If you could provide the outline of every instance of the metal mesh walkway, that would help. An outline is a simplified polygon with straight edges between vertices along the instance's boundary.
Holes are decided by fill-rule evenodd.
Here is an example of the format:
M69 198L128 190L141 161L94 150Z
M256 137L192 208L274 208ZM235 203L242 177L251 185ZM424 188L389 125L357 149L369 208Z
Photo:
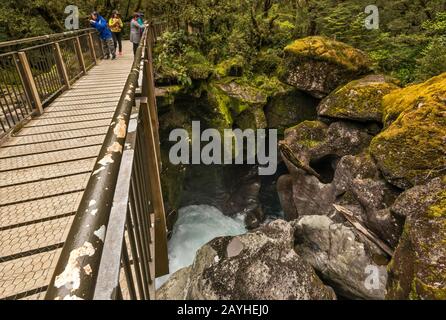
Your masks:
M44 114L28 122L19 132L0 145L0 299L39 299L43 297L80 200L89 178L120 97L133 61L133 56L130 43L126 43L124 47L126 54L115 61L102 61L100 65L93 68L82 78L46 108Z

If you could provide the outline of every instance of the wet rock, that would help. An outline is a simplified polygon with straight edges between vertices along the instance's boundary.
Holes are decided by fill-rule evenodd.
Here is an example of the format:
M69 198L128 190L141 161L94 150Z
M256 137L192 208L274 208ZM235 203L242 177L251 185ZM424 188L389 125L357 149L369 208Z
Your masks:
M284 130L289 127L300 123L307 120L313 120L317 118L316 108L319 100L314 98L307 94L292 87L288 86L283 90L279 91L270 98L265 108L265 113L269 129L270 128L275 128L279 130L279 133L283 133Z
M282 67L281 80L290 85L307 92L317 98L323 98L336 88L369 72L369 67L371 64L365 53L346 44L323 37L317 36L297 40L284 49L285 53L284 65Z
M370 150L385 178L391 183L399 188L406 189L419 184L424 184L430 180L445 173L446 169L446 119L445 115L446 109L446 73L445 73L422 84L411 86L401 90L397 90L384 97L383 101L385 130L375 137L371 143Z
M357 218L367 227L394 248L397 244L402 231L404 221L390 211L389 208L394 202L401 191L391 185L385 181L373 160L367 152L357 156L346 156L342 158L338 165L333 182L335 186L336 197L341 200L343 195L350 195L349 204L358 205L355 210L351 210L357 213Z
M324 280L332 286L339 295L353 299L385 299L387 274L385 265L387 261L380 249L366 239L357 234L355 230L339 223L335 223L328 216L304 216L295 222L297 240L296 251L319 272L322 274Z
M401 194L392 207L392 211L406 218L403 234L389 267L389 275L387 299L425 299L446 300L446 175L435 179L424 185L414 187Z
M369 121L381 122L383 117L382 102L382 98L387 94L399 88L392 80L380 75L370 75L358 80L353 81L344 86L337 89L325 98L318 107L318 115L331 118L352 120L364 122Z
M291 175L282 175L277 182L277 189L282 209L284 213L284 218L286 221L290 221L294 220L298 218L298 213L296 208L294 204L293 193L293 180Z
M320 167L322 169L331 169L327 174L327 182L331 182L337 160L346 155L354 155L359 153L368 146L372 138L362 127L352 123L340 122L336 122L328 125L320 121L305 121L298 125L288 129L285 132L285 139L282 143L288 146L294 155L303 165L308 166Z
M157 300L185 300L187 292L186 290L188 283L188 278L191 271L191 267L186 267L179 270L170 276L169 281L168 281L156 291L156 296Z
M264 300L289 299L293 300L322 299L336 299L333 290L322 283L313 270L294 250L294 230L291 225L281 220L277 220L253 232L235 237L225 237L214 239L199 250L192 266L179 277L175 277L164 284L159 290L163 293L162 297L173 299L178 298L169 294L175 295L179 293L181 298L197 300L232 300L236 299L251 300ZM165 288L177 288L169 291ZM187 276L187 281L183 280Z

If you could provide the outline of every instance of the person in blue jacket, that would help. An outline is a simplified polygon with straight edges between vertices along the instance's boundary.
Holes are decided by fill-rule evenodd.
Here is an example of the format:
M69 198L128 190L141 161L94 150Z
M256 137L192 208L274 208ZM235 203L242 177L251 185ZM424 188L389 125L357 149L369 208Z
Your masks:
M91 18L90 22L91 26L98 30L102 43L104 50L105 59L109 59L111 55L112 60L116 59L116 49L113 40L112 33L107 24L107 22L98 12L94 12L91 14Z

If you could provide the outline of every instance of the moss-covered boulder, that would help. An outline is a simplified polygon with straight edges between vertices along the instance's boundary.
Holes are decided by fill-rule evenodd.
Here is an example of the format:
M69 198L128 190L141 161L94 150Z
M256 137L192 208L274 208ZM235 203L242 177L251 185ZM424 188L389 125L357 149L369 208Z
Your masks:
M425 105L435 105L446 107L446 72L436 77L434 77L423 83L414 85L398 90L394 91L383 98L383 121L386 126L388 126L400 116L403 112L421 108Z
M323 98L336 88L369 72L371 63L365 53L346 44L323 37L319 36L313 36L294 41L284 49L285 53L284 64L281 66L280 77L282 81L304 91L308 92L318 98Z
M383 117L382 102L382 98L389 93L399 88L392 80L380 75L370 75L358 80L354 80L346 85L339 88L324 99L318 107L318 116L340 119L346 119L358 121L374 121L381 122Z
M265 114L267 119L268 127L278 129L279 133L283 133L284 130L289 127L300 123L307 120L313 120L317 118L316 107L319 101L319 100L305 93L290 86L285 86L285 89L279 91L272 96L270 98L265 108Z
M425 185L415 187L403 193L396 201L392 208L394 212L406 217L406 221L403 233L392 260L388 267L389 274L387 299L421 299L446 300L446 175L435 179Z
M387 124L389 119L397 116L396 120L388 124L387 128L372 140L370 150L385 178L391 183L403 189L407 189L415 185L424 183L444 173L446 168L446 74L432 79L423 84L409 87L395 92L384 98L384 120Z

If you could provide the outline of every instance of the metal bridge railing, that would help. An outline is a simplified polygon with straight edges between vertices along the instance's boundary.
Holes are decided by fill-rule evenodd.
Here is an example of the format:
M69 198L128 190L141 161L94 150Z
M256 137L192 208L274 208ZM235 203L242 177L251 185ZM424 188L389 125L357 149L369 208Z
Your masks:
M63 91L69 89L72 83L78 79L97 63L97 59L103 56L102 48L98 34L94 29L86 29L73 32L50 35L0 43L0 51L6 52L0 55L0 138L18 126L33 114L37 115L43 113L44 107Z
M160 179L160 162L157 113L151 51L155 30L151 27L146 28L137 51L134 62L93 171L80 204L47 291L45 299L55 300L68 299L155 299L154 278L168 273L167 245L165 216Z

